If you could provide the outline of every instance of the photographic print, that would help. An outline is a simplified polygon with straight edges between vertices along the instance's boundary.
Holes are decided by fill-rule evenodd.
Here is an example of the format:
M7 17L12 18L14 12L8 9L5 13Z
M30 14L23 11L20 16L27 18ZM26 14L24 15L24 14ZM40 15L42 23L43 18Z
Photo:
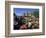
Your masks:
M14 19L13 17L14 21L14 24L13 27L14 25L13 29L15 30L19 30L32 29L39 29L39 9L27 8L13 8L14 14L13 12Z
M30 6L24 5L26 6L22 5L11 5L11 33L26 33L30 32L28 33L34 33L34 31L37 32L42 32L42 6ZM20 31L21 31L22 32L20 32Z

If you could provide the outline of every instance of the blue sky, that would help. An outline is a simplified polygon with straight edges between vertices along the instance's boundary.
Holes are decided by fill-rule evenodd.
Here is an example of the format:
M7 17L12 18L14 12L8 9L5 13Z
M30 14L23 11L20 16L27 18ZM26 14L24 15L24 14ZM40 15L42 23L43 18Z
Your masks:
M27 8L14 8L13 10L16 15L18 16L22 16L24 12L25 13L28 13L25 11L29 11L27 12L31 13L35 11L39 11L39 9L35 9L29 8L31 9Z

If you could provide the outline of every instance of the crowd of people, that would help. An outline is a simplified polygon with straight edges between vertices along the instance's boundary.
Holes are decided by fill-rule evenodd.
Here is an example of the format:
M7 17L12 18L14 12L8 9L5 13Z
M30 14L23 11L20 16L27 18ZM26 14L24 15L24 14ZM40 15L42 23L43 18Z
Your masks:
M32 15L29 19L29 17L22 16L18 17L14 15L14 30L25 29L38 29L39 27L39 17L36 17Z

